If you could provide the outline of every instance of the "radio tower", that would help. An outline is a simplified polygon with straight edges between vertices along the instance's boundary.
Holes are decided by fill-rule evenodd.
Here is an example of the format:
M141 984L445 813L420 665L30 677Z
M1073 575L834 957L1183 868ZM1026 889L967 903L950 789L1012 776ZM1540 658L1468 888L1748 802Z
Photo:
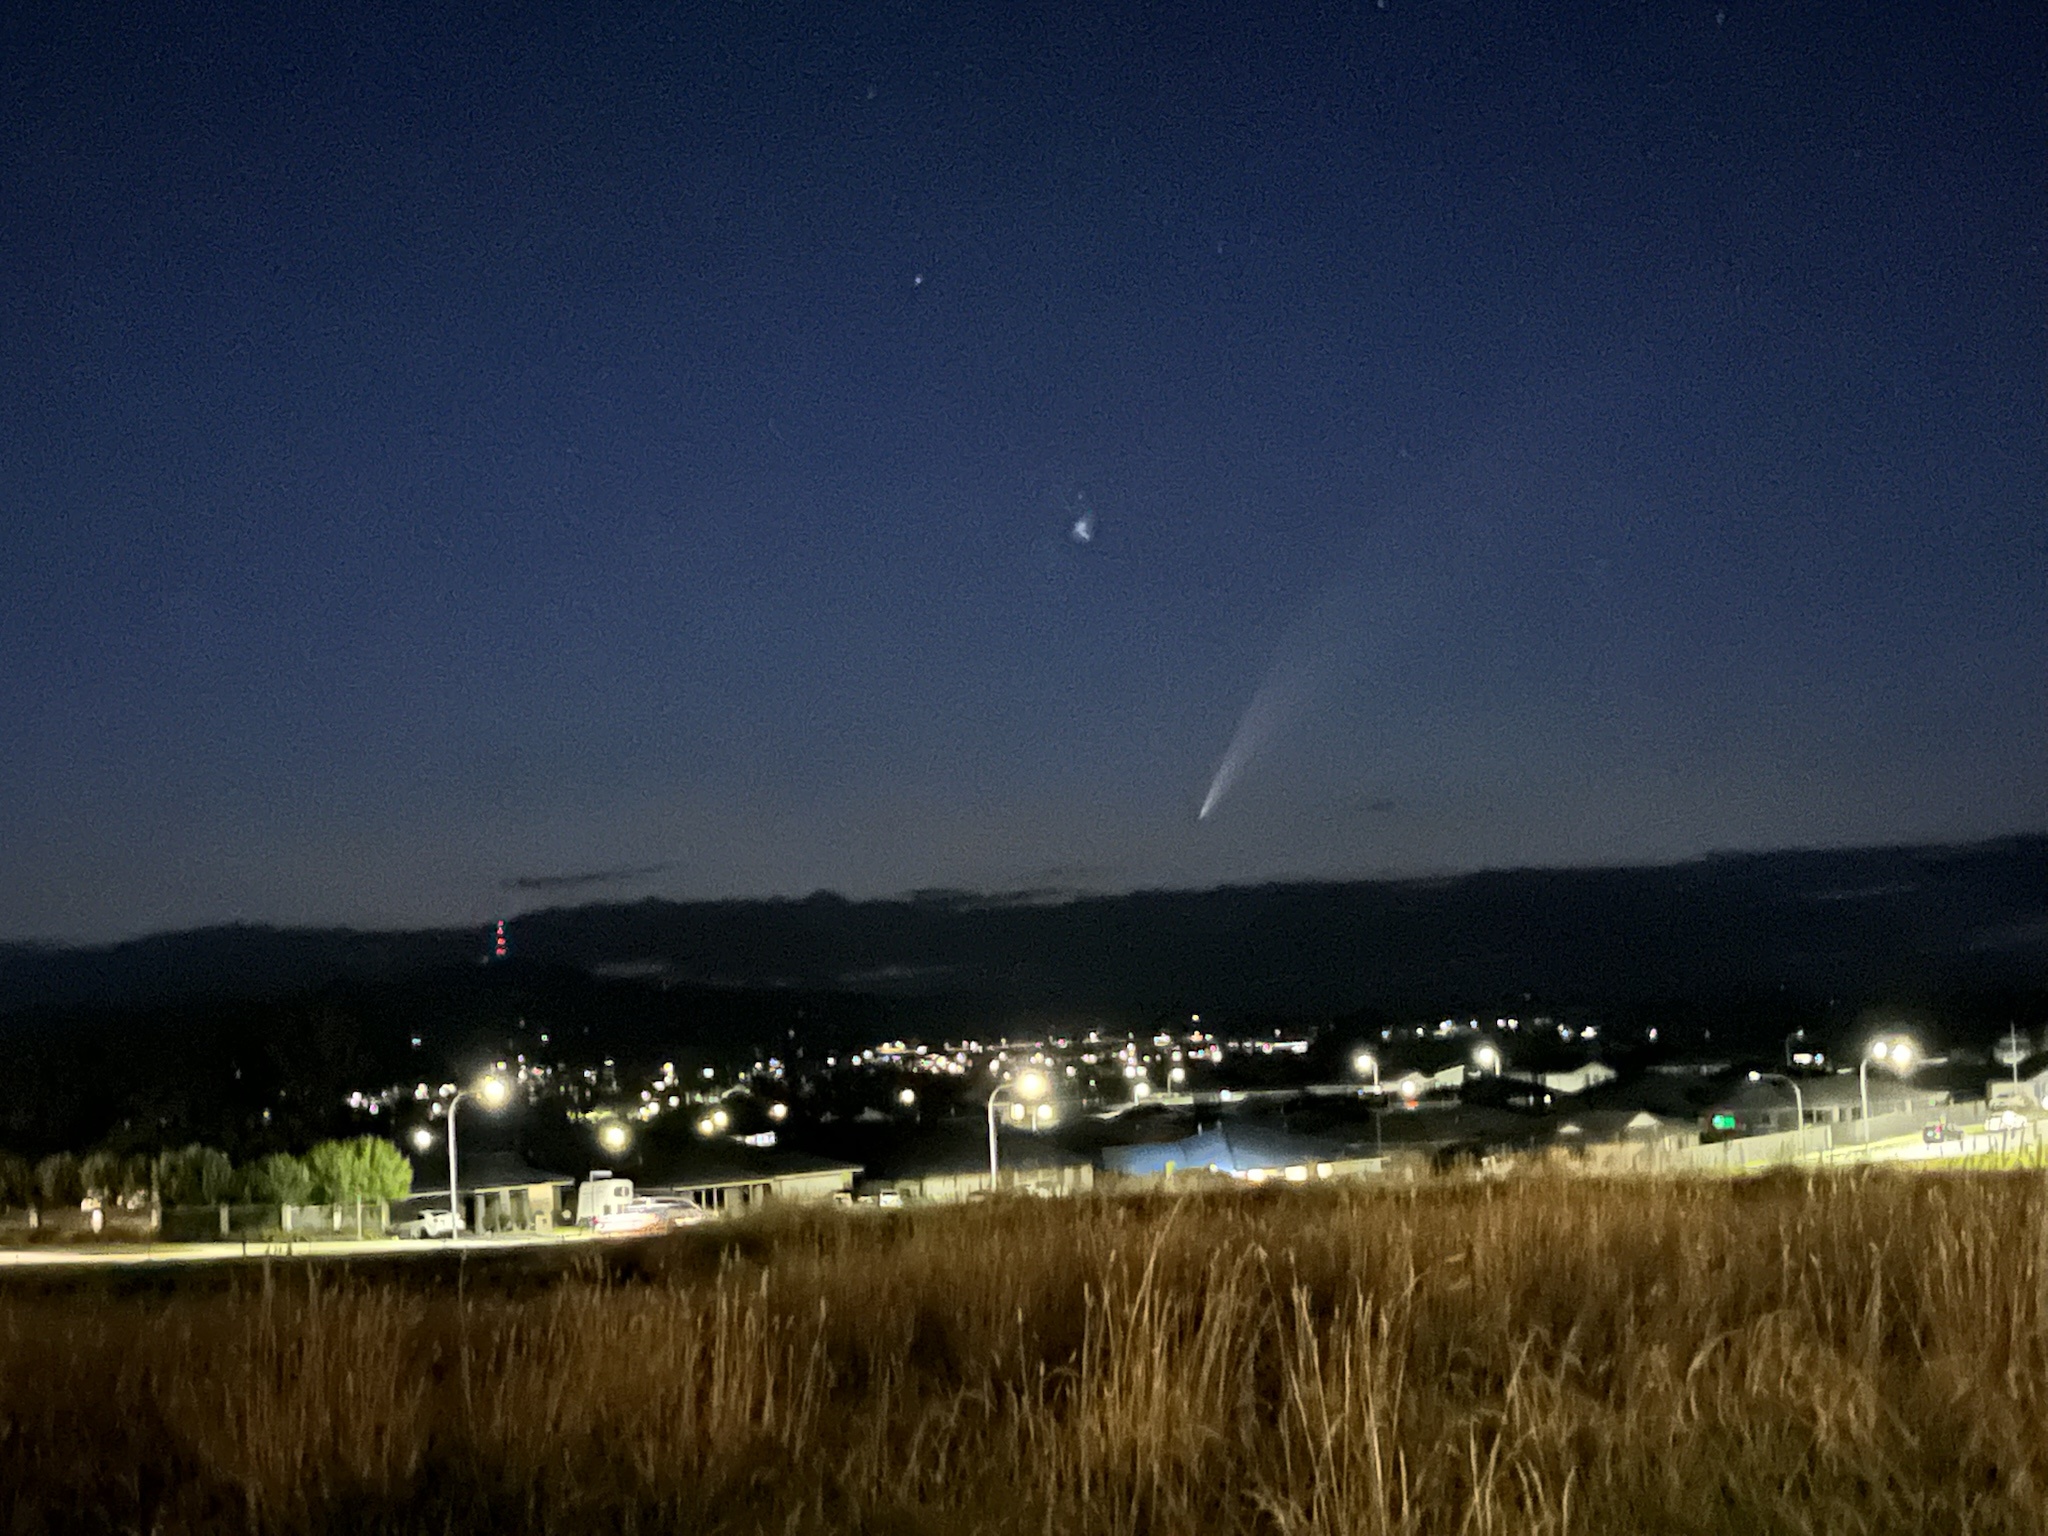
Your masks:
M508 954L508 945L505 920L500 919L495 922L495 931L492 958L501 961L506 959Z

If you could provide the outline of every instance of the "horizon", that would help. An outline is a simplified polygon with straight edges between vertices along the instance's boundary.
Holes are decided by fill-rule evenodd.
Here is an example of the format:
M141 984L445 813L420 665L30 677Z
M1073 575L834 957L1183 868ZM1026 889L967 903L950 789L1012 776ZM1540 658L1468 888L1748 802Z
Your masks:
M829 901L849 906L961 906L988 911L1156 896L1183 897L1315 888L1437 886L1491 877L1599 875L1662 872L1736 861L1964 854L2017 844L2048 843L2048 828L1953 842L1874 843L1840 846L1810 845L1755 849L1716 849L1682 858L1551 865L1519 864L1397 874L1314 876L1279 875L1198 885L1155 885L1116 889L1048 886L999 889L933 887L857 896L823 887L804 892L696 896L646 892L629 896L605 895L514 910L506 908L476 920L439 920L408 924L290 923L237 917L87 940L54 939L35 936L0 936L0 948L57 953L89 953L207 934L237 932L361 937L447 935L487 930L500 919L508 924L619 907L666 905L682 907L782 907Z

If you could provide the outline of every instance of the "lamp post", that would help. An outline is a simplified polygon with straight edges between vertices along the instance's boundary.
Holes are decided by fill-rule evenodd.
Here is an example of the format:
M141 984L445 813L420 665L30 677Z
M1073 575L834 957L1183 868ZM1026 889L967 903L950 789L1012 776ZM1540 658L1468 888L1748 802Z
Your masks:
M457 1108L464 1098L477 1097L487 1108L496 1109L506 1101L509 1091L503 1079L495 1076L488 1076L473 1090L468 1089L458 1090L449 1102L447 1114L447 1137L449 1172L449 1205L452 1220L451 1241L460 1237L462 1225L459 1203L456 1122Z
M1372 1082L1372 1091L1376 1094L1381 1092L1380 1068L1375 1055L1368 1051L1359 1051L1352 1059L1352 1070L1360 1077L1370 1075Z
M1863 1127L1862 1141L1867 1146L1870 1140L1869 1124L1870 1116L1867 1081L1868 1066L1872 1060L1888 1065L1893 1072L1902 1078L1911 1071L1916 1051L1912 1041L1903 1037L1875 1040L1865 1053L1859 1064L1859 1090Z
M1782 1083L1789 1087L1794 1095L1798 1128L1804 1128L1803 1094L1797 1082L1787 1075L1773 1072L1753 1071L1748 1074L1750 1082L1773 1081Z
M987 1101L987 1124L991 1194L995 1191L999 1178L997 1101L1008 1090L1015 1100L1037 1100L1045 1094L1048 1084L1043 1073L1034 1070L1024 1072L1013 1082L999 1082L991 1092Z
M1492 1044L1483 1044L1475 1051L1474 1058L1475 1064L1483 1071L1489 1072L1497 1077L1502 1074L1504 1067L1504 1059L1500 1051Z

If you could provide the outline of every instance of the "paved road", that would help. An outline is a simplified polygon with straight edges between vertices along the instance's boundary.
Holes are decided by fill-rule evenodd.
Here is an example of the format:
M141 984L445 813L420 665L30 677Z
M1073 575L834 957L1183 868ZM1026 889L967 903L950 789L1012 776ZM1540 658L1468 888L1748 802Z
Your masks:
M349 1258L446 1255L456 1248L465 1253L548 1249L600 1240L585 1232L464 1237L455 1245L446 1240L410 1240L393 1238L331 1239L290 1242L212 1242L137 1244L107 1242L0 1249L0 1270L21 1269L186 1264L278 1258Z

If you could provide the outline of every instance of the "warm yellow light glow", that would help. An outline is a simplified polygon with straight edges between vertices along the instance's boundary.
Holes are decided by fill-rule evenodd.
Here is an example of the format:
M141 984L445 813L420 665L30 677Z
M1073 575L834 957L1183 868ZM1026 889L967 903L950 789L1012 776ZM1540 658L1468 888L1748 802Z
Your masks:
M607 1151L616 1152L623 1150L630 1139L630 1134L624 1125L616 1122L611 1122L604 1125L599 1132L599 1141Z
M899 1091L897 1098L900 1105L906 1108L913 1106L916 1102L916 1093L911 1089L907 1087Z
M417 1150L424 1152L432 1146L434 1139L431 1132L423 1127L414 1129L411 1137L413 1144Z
M710 1117L716 1129L722 1131L728 1128L730 1121L730 1116L726 1110L722 1108L713 1111Z
M477 1095L486 1106L494 1109L503 1105L509 1096L510 1090L504 1079L496 1076L487 1076L478 1086Z
M785 1120L789 1112L786 1104L779 1102L770 1104L768 1108L769 1117L774 1120L779 1121Z
M1352 1062L1353 1071L1360 1076L1370 1076L1375 1074L1377 1069L1376 1059L1372 1053L1361 1051L1354 1056Z
M1025 1072L1019 1075L1014 1084L1014 1091L1021 1097L1027 1099L1036 1099L1042 1097L1047 1091L1049 1085L1046 1077L1043 1073L1034 1070Z

